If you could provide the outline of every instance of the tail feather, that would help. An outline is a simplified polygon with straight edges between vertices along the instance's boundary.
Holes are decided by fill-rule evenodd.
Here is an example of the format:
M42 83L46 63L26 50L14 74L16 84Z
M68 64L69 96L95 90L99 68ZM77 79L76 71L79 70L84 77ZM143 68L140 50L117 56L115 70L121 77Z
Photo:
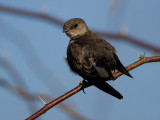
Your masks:
M120 93L107 83L106 82L102 80L99 80L95 82L94 81L93 85L103 91L119 99L122 99L123 97Z
M130 77L133 78L132 76L126 69L123 65L117 65L116 69L121 72Z

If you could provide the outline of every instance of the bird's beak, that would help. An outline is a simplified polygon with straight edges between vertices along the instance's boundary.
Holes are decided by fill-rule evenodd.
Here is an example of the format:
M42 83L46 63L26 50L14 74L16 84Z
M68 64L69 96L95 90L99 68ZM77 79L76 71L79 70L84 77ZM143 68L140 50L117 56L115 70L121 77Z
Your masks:
M64 29L63 32L68 32L69 30L68 29Z

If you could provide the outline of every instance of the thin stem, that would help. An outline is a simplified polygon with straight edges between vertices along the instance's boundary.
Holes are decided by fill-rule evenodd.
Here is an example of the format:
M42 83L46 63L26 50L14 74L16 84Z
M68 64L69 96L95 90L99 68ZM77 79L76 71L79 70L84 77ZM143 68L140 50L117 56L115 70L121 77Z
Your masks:
M82 85L78 85L78 86L68 92L54 100L47 104L42 108L34 114L25 120L34 120L35 119L50 109L54 106L68 98L73 95L80 91L82 87Z

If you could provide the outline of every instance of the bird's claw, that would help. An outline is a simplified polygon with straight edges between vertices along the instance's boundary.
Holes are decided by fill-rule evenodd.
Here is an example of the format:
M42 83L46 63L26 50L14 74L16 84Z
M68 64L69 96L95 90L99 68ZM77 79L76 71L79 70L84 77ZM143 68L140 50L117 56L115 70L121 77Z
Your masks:
M84 94L86 94L84 90L86 85L88 82L84 79L82 82L82 86L83 84L82 88L83 86L82 90Z
M85 95L87 93L84 91L85 87L85 84L88 82L85 80L81 81L77 80L80 86L81 84L82 86L82 90Z
M82 90L85 95L87 93L84 91L84 87Z

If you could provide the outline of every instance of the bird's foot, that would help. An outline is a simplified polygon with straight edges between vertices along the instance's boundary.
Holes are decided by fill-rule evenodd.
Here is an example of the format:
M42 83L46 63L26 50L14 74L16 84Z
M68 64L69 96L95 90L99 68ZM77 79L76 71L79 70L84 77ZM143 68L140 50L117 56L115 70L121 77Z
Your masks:
M88 83L89 82L84 79L81 84L82 84L82 89L83 93L85 93L86 94L84 90L86 87Z
M82 84L82 89L83 93L85 93L86 94L84 90L87 86L88 88L88 81L85 80L85 79L82 81L78 81L81 86Z
M80 86L81 84L82 88L81 88L84 94L85 93L86 94L84 90L86 88L93 85L92 82L88 82L88 81L84 79L85 80L81 81L77 80Z
M84 90L86 81L85 80L81 81L77 80L80 86L81 84L83 93L85 93L86 94Z

